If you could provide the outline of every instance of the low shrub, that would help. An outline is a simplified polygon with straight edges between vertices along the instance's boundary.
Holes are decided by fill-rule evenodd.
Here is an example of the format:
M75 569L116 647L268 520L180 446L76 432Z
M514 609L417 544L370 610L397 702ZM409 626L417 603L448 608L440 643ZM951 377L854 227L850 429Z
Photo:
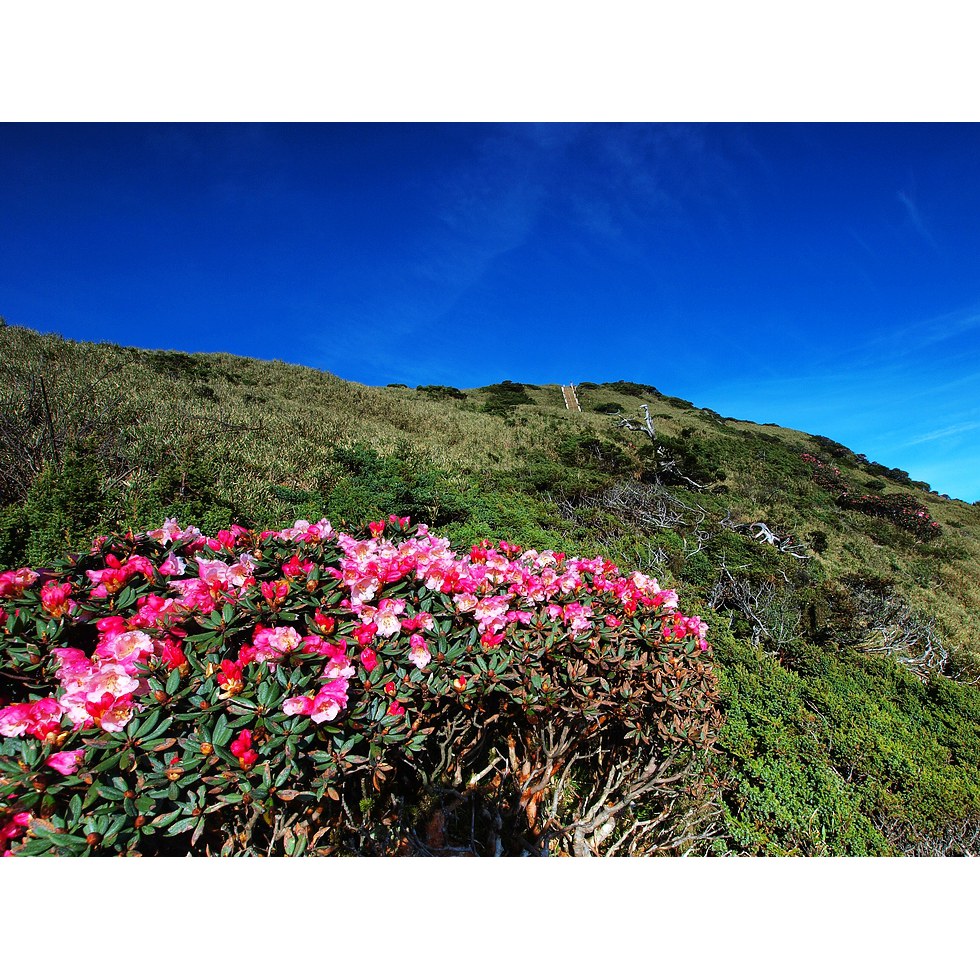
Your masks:
M604 387L609 388L621 394L631 397L642 398L647 397L651 394L656 395L660 394L658 390L650 386L623 380L606 383ZM579 385L580 389L586 385Z
M836 494L836 501L839 506L886 520L898 527L910 532L920 541L930 541L941 535L942 531L940 524L934 520L924 504L920 504L911 494L902 493L882 495L877 493L858 493L851 486L838 467L826 463L809 453L802 453L801 458L813 467L813 480L820 486ZM885 485L878 480L874 486L880 489ZM898 545L889 539L884 542L892 546Z
M456 387L440 385L420 385L416 390L429 396L438 399L446 399L465 400L468 396Z
M704 762L721 722L703 623L680 612L676 594L638 572L626 577L606 558L581 559L484 541L462 557L422 526L394 516L370 524L370 537L337 533L326 520L258 534L235 525L211 538L169 519L155 531L98 538L89 553L41 570L22 568L0 574L0 704L0 832L3 850L16 855L180 854L645 853L680 847L710 808L712 785ZM648 819L655 812L673 815L670 821Z
M491 414L506 415L519 405L533 404L533 400L527 393L523 384L506 380L498 384L487 386L480 390L488 396L483 410Z
M838 497L838 502L841 506L887 520L891 523L910 532L920 541L932 540L942 533L939 523L933 520L928 510L911 495L903 493L886 495L845 493Z

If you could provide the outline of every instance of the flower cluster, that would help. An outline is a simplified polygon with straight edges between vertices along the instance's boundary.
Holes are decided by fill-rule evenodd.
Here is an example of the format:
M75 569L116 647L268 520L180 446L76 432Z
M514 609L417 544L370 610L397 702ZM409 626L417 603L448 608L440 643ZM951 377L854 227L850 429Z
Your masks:
M531 723L539 714L562 710L577 724L615 717L641 737L694 746L707 739L716 715L713 674L698 656L709 649L702 620L679 612L677 594L641 572L625 575L604 557L583 558L484 541L461 554L423 525L392 515L370 525L367 537L335 531L327 520L256 533L235 524L211 537L171 520L145 534L97 539L90 554L55 570L19 569L0 573L0 621L3 667L23 682L0 688L0 767L2 846L41 854L44 839L56 850L98 837L101 847L129 853L146 844L147 834L171 825L197 839L216 810L288 796L286 777L306 786L315 777L320 797L347 774L364 770L383 780L387 757L410 759L426 752L428 736L455 712L494 702L494 718L515 711ZM644 683L656 684L656 698L646 702L632 694ZM205 791L218 797L205 811ZM81 792L85 802L65 809ZM159 754L177 748L169 763Z
M850 486L838 467L825 463L811 453L802 453L801 458L813 467L813 479L818 485L835 493L838 505L847 509L855 510L884 519L911 532L918 540L925 541L938 537L942 532L940 524L933 519L926 507L918 502L912 495L905 493L883 495L872 493L858 493Z

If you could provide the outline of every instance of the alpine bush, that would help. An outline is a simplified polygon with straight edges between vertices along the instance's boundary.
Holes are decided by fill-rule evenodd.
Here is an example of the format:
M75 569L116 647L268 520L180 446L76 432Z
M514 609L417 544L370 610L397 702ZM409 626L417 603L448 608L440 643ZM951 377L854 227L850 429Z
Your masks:
M15 855L655 853L680 847L713 810L709 752L721 722L704 623L679 611L677 594L638 572L627 577L605 558L580 559L485 541L461 556L422 526L392 515L359 537L336 531L325 520L257 534L236 524L212 537L172 520L149 532L98 538L86 555L0 573L0 788L0 848Z

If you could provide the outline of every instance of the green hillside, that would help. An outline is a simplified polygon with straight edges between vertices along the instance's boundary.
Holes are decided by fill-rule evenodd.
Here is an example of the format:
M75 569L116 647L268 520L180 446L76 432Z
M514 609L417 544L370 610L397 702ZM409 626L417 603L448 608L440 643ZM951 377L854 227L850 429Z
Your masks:
M718 752L717 819L699 849L715 854L972 854L980 828L980 506L941 497L903 472L856 455L828 437L728 418L635 382L578 383L581 413L567 411L559 384L538 386L511 381L465 391L443 386L370 388L301 366L217 354L199 355L80 343L5 325L0 339L0 568L37 567L87 548L95 534L159 526L169 516L212 533L229 526L284 527L301 518L357 527L393 512L412 515L463 548L488 538L586 556L604 554L625 570L642 569L683 594L685 607L706 619L719 673L725 719Z

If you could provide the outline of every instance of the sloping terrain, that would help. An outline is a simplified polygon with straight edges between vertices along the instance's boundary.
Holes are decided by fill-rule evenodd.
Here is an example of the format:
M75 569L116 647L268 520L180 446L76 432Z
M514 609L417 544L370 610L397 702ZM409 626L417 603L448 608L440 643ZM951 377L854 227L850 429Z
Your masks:
M286 363L78 343L5 326L0 336L0 567L35 566L87 547L93 536L113 528L153 528L172 516L210 532L233 523L282 528L301 518L358 526L391 512L411 514L462 547L490 538L583 555L604 553L626 569L639 568L684 593L686 605L706 618L720 672L726 718L718 761L718 822L711 853L970 853L980 829L980 697L976 685L980 655L980 507L940 497L900 471L856 455L830 438L728 418L634 382L576 385L581 412L567 410L561 385L498 384L466 391L444 386L370 388Z

